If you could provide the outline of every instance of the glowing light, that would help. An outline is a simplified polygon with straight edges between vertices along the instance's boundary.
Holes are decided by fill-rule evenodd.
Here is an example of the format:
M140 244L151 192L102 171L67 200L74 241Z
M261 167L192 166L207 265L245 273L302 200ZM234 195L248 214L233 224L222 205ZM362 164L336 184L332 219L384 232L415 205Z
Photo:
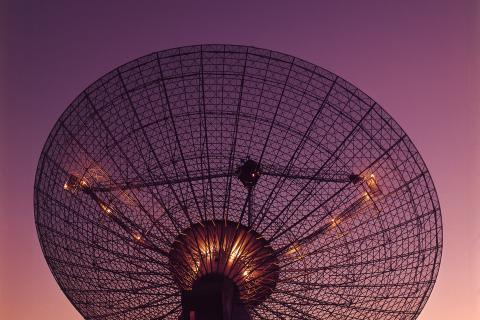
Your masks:
M206 244L200 249L200 250L203 255L210 258L212 257L212 252L214 252L216 248L215 247L213 248L210 246Z
M142 236L138 231L134 231L132 234L133 239L136 241L140 242L144 239L142 239Z
M75 192L80 185L80 181L79 180L75 175L71 174L66 181L63 186L64 190Z
M374 174L371 174L369 178L366 181L368 188L370 189L370 193L374 194L380 191L375 177Z
M196 224L185 230L172 244L173 249L169 254L169 262L176 280L185 290L191 290L194 282L204 276L211 274L219 274L233 281L240 291L241 298L245 300L252 299L263 299L263 289L272 286L277 280L279 269L274 251L268 246L268 242L248 227L240 225L235 222L220 220L214 220ZM150 243L144 235L145 247L149 247ZM297 254L288 258L297 259ZM256 177L260 176L256 172Z
M295 243L291 245L286 253L289 255L291 255L295 253L298 253L299 251L299 245Z
M113 212L112 211L105 203L101 202L99 204L102 210L109 215Z
M341 231L339 225L341 221L337 218L332 218L331 221L331 228L336 230L337 237L340 238L346 235L346 233ZM339 228L336 228L337 227Z
M240 254L240 247L238 242L235 242L234 247L233 245L232 249L230 253L229 260L231 262L235 260Z
M339 219L335 218L333 218L332 217L331 222L332 227L334 227L338 226L340 222Z

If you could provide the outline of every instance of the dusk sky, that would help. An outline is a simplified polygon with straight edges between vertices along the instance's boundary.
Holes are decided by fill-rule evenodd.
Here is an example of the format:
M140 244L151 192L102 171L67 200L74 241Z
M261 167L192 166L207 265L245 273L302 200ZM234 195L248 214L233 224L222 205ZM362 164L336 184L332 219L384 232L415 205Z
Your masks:
M15 1L0 2L0 319L44 319L52 320L81 319L80 315L68 301L53 278L41 251L35 228L33 208L33 185L37 163L44 143L55 122L73 99L90 84L107 72L128 61L155 51L192 44L223 43L249 45L278 51L298 57L330 70L351 82L378 102L402 126L422 155L434 180L442 208L444 241L443 257L436 285L419 319L424 320L480 319L480 131L480 1L334 1L242 1L114 1L77 1L67 5L65 1Z

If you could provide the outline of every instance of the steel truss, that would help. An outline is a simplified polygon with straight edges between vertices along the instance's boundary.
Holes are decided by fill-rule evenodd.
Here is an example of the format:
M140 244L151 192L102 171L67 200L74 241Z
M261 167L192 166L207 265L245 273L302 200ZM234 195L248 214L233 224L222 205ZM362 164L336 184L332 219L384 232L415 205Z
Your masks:
M204 45L179 48L154 53L125 64L100 78L77 97L55 124L41 154L35 180L35 220L40 241L47 263L64 293L86 319L178 319L181 312L181 288L172 273L169 253L175 240L185 231L201 223L223 221L244 226L267 241L279 263L275 289L259 303L247 304L251 318L259 319L416 319L429 296L438 273L442 244L442 228L439 201L429 172L416 148L398 124L373 100L345 80L326 70L291 56L253 47L222 45ZM248 160L252 171L245 172Z

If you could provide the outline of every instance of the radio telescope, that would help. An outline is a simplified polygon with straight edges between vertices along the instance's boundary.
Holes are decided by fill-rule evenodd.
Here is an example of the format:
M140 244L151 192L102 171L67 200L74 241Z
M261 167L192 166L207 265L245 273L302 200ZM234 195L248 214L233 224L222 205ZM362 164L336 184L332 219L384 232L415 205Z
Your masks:
M73 101L53 127L39 159L34 191L35 221L44 256L60 288L85 319L390 319L416 319L429 297L439 269L442 244L442 228L439 201L428 169L408 136L382 108L359 89L333 73L287 54L251 47L224 45L205 45L178 48L149 54L115 69L94 82Z

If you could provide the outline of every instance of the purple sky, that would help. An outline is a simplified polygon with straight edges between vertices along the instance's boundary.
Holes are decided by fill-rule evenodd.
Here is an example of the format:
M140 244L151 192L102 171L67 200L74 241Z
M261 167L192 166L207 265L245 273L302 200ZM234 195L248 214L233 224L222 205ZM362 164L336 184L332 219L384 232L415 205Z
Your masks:
M92 82L108 71L128 61L151 52L185 45L207 43L226 43L252 45L279 51L307 60L342 76L371 96L395 118L412 139L429 167L439 194L444 220L444 253L438 281L419 320L480 319L480 207L476 201L480 194L480 1L396 1L341 1L334 5L313 1L309 2L265 1L220 1L207 3L174 1L169 5L151 1L124 1L120 4L106 1L81 1L68 5L53 1L12 1L0 4L0 319L37 319L60 320L81 318L65 297L54 280L40 250L33 219L33 181L39 155L50 130L67 105Z

